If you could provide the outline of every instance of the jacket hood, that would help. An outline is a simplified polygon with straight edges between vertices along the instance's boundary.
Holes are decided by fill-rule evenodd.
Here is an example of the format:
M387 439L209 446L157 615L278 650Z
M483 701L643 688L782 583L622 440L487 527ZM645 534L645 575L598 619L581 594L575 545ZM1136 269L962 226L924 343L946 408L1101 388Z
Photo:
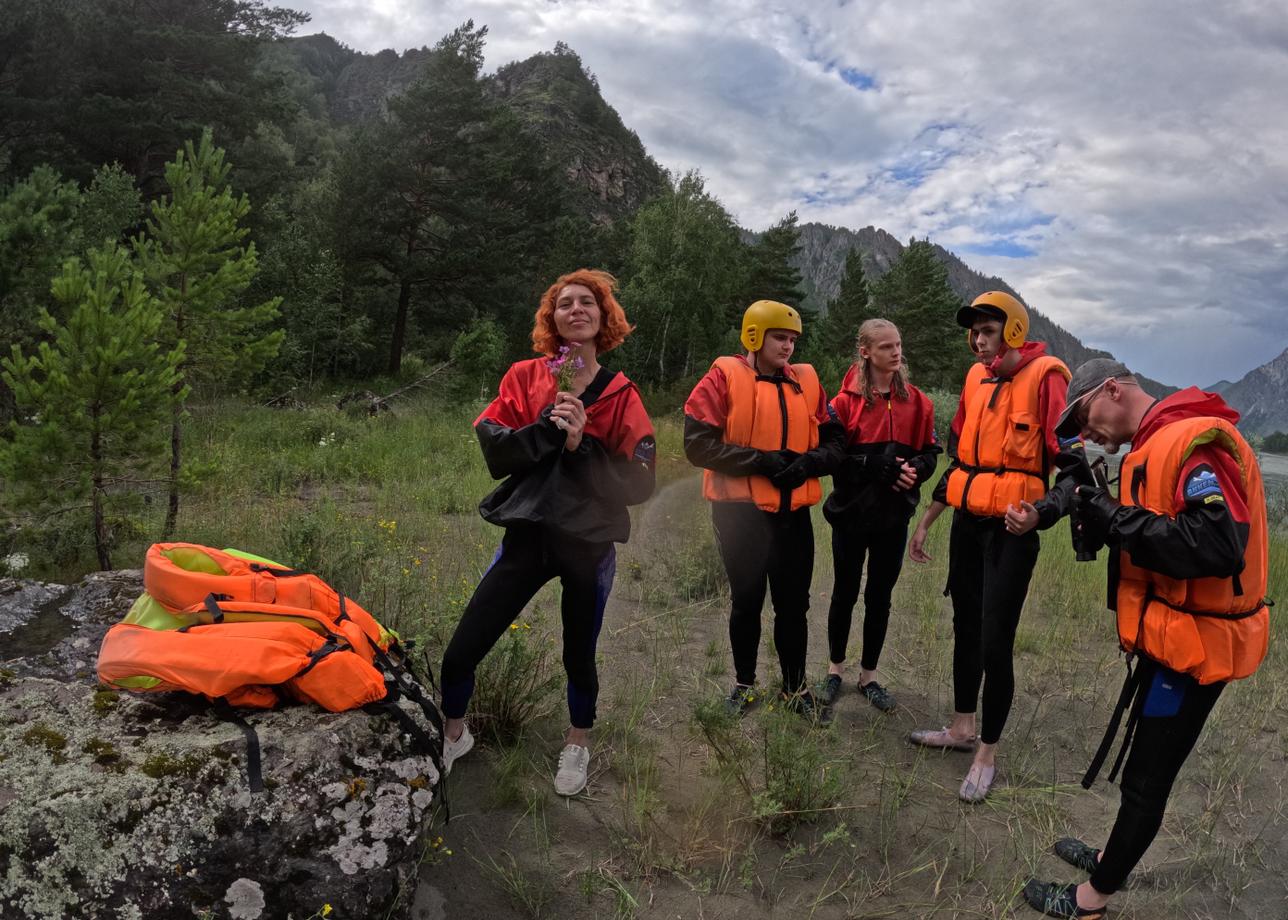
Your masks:
M848 392L854 395L862 395L859 389L858 376L858 368L856 364L852 364L845 375L840 386L840 390L844 392Z
M1142 444L1157 430L1170 423L1193 417L1216 417L1236 425L1240 418L1239 413L1225 402L1220 395L1203 391L1196 387L1189 387L1154 403L1145 414L1133 440L1133 444Z
M1025 366L1038 358L1048 354L1045 342L1033 341L1022 344L1018 349L1021 356L1019 363L1010 371L1010 377L1015 376ZM1001 364L1011 352L1009 350L994 359L989 365L988 369L991 376L998 377Z

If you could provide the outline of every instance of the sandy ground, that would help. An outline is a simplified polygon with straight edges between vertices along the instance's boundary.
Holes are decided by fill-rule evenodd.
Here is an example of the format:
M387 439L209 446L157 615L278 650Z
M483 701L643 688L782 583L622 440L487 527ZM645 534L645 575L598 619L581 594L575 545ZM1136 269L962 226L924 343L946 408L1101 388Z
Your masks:
M942 550L931 567L904 568L881 672L901 705L888 717L871 708L848 680L831 729L801 730L801 745L819 744L846 766L847 790L834 809L780 837L770 833L750 815L747 801L716 775L711 749L693 725L693 703L726 692L730 671L724 599L693 602L661 592L648 575L687 551L679 523L706 514L695 477L669 485L641 511L634 541L624 549L600 644L602 692L589 792L566 801L550 789L564 715L561 707L517 748L481 747L458 763L450 782L452 819L424 869L411 913L414 919L518 917L776 918L1037 917L1017 896L1027 875L1078 882L1083 877L1049 853L1054 840L1069 833L1102 844L1117 808L1118 792L1102 778L1088 793L1077 784L1108 718L1122 675L1107 613L1093 611L1070 623L1062 610L1026 610L1017 647L1017 697L999 755L1000 779L992 797L979 807L960 804L955 794L970 755L926 752L905 743L911 728L940 725L951 707L949 606L938 590L945 574ZM1228 689L1177 785L1162 833L1113 907L1116 918L1288 918L1288 833L1284 789L1288 743L1276 673ZM831 567L826 528L819 531L811 613L810 677L825 672L825 626ZM767 646L761 653L761 680L776 676L776 660ZM535 602L553 610L550 593Z

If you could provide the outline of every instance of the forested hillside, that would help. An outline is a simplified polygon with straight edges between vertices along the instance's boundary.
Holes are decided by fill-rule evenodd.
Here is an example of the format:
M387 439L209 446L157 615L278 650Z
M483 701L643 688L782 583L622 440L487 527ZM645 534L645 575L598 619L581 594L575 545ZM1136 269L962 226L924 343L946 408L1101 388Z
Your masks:
M640 383L659 408L674 408L715 354L736 348L738 317L752 299L771 298L799 306L807 319L799 357L817 364L827 387L835 387L849 362L857 323L880 314L899 322L915 378L924 387L955 390L969 358L952 316L963 301L1006 282L980 275L926 239L903 243L874 226L857 231L800 223L792 212L759 234L741 228L696 172L667 174L603 97L596 78L566 44L484 74L487 26L467 21L430 47L362 55L327 35L294 36L308 17L258 0L158 1L143 5L121 0L12 0L0 28L0 401L2 475L23 514L93 513L102 535L139 500L140 484L165 483L168 531L194 462L182 446L190 408L213 394L248 393L289 403L292 390L332 383L352 391L381 376L414 379L437 367L432 386L446 393L478 393L492 386L506 363L531 352L528 332L539 295L560 273L585 265L615 272L635 333L610 359ZM1096 354L1034 309L1031 333L1072 364ZM21 492L24 475L65 468L66 479ZM135 409L105 414L107 401ZM68 379L59 368L94 369Z

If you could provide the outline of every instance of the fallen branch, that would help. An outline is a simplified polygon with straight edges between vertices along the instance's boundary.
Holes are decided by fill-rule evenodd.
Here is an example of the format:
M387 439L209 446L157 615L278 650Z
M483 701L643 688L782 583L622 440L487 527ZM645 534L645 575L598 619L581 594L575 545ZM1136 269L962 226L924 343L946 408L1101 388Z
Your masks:
M373 416L392 408L389 402L413 390L421 387L440 372L453 365L453 361L449 360L442 363L418 379L384 396L367 391L351 393L342 398L337 404L337 408L344 409L361 404L368 415Z

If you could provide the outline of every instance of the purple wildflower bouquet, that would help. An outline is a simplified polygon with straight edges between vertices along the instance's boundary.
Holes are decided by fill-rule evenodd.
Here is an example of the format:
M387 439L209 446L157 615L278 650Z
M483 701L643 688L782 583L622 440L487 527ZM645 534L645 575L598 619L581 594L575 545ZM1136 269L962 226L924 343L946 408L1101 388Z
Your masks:
M560 346L556 354L545 361L546 366L555 378L556 388L558 392L567 392L572 389L577 372L584 367L584 361L578 352L578 347L564 343ZM561 428L566 428L561 419L554 419L555 423Z

